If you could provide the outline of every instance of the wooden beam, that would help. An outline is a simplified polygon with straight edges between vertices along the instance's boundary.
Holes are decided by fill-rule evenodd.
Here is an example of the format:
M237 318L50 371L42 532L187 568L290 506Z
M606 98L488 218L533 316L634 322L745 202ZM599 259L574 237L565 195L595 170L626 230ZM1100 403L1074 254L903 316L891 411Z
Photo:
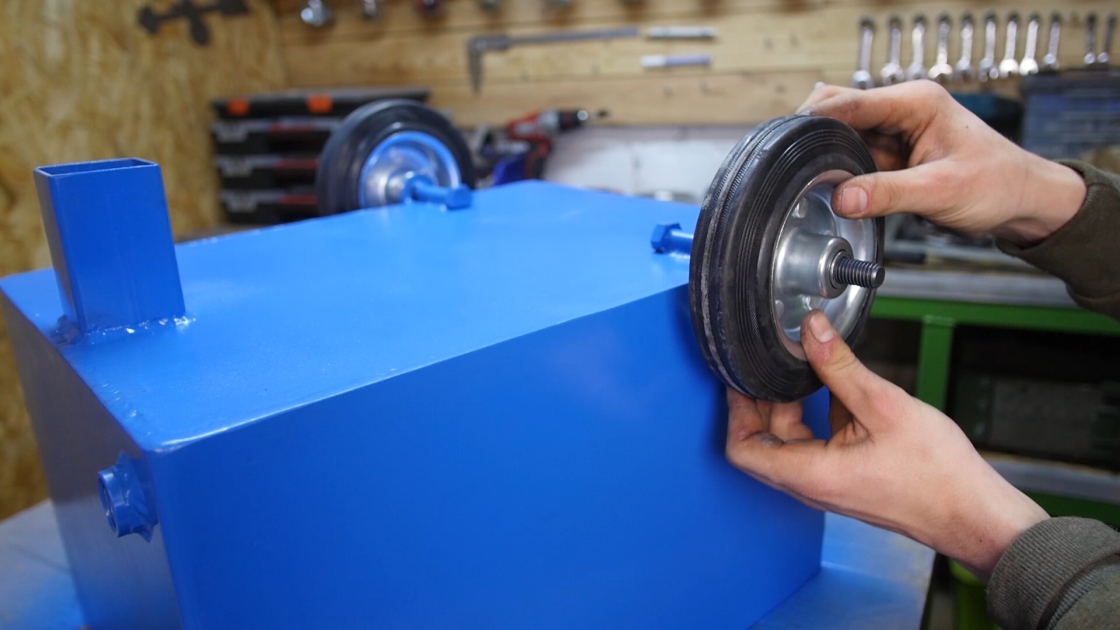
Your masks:
M697 73L657 76L643 76L618 79L575 79L532 82L508 82L492 84L483 95L475 95L467 85L457 82L438 85L433 88L431 105L452 112L455 123L463 128L483 124L499 125L530 112L547 108L584 108L592 111L609 110L606 124L645 125L668 124L729 124L756 123L773 117L791 113L808 95L815 83L824 77L820 71L801 70L792 72L746 73Z

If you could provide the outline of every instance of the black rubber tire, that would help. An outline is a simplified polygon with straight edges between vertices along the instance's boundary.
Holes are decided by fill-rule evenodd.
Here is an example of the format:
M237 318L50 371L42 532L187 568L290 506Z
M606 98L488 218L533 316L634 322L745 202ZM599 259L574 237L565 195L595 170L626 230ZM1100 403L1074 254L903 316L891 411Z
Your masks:
M689 299L694 330L705 359L712 371L727 385L748 396L780 403L801 399L822 386L807 362L791 354L782 343L781 332L771 309L770 286L775 243L785 215L802 189L818 176L835 168L857 175L876 171L867 147L853 128L830 118L798 115L774 119L756 128L735 147L717 173L703 203L694 236L690 262ZM845 340L852 344L863 331L874 296L873 288L862 306L856 324ZM882 263L883 220L874 219L875 262Z
M419 131L433 136L450 150L458 166L463 183L472 189L476 187L477 177L469 148L461 133L440 113L422 104L407 100L386 100L368 104L350 113L332 134L319 156L316 179L317 202L320 215L331 215L359 209L360 174L365 160L381 142L393 134L405 131Z

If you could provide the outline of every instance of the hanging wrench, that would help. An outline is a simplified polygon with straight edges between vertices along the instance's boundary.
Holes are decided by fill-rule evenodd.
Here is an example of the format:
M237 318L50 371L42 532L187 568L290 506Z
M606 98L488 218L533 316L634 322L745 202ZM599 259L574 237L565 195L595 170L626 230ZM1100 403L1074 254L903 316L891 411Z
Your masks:
M332 12L327 8L321 0L307 0L306 6L300 11L300 17L302 22L312 27L319 28L329 25L333 20Z
M960 32L961 42L961 57L955 65L954 80L959 82L972 79L974 75L974 69L972 65L973 45L973 18L971 13L967 12L962 15Z
M1113 13L1108 16L1106 24L1104 38L1101 52L1097 54L1096 62L1098 66L1107 68L1110 64L1110 52L1112 45L1113 35L1117 19L1116 13Z
M1039 27L1041 18L1036 11L1029 16L1027 34L1024 55L1019 65L1019 73L1023 76L1037 74L1039 70L1039 65L1036 59L1037 43Z
M870 71L870 60L874 29L872 18L866 16L861 19L860 26L860 37L858 57L858 68L853 75L851 85L859 89L868 89L874 87L874 81Z
M1051 16L1048 44L1048 51L1044 56L1042 62L1042 70L1049 72L1053 72L1058 70L1060 66L1058 59L1058 47L1060 39L1061 29L1061 14L1055 11Z
M1001 78L1006 78L1018 75L1019 65L1016 60L1017 38L1017 29L1019 18L1018 13L1012 13L1008 17L1005 33L1005 52L1004 57L1000 63L998 69L998 76Z
M997 18L995 12L990 12L985 15L985 53L979 64L978 79L982 82L998 78L999 74L995 62L995 58L997 26Z
M926 78L927 73L924 63L924 47L925 17L920 14L915 16L912 31L912 49L911 53L912 61L906 70L907 80L918 80Z
M938 38L936 58L935 63L929 70L927 75L929 79L943 83L947 81L952 77L953 69L948 60L948 50L949 38L951 30L951 19L948 14L942 13L938 19Z
M1086 67L1090 67L1096 64L1096 56L1095 52L1096 46L1095 42L1096 30L1096 23L1097 17L1095 13L1089 13L1086 17L1086 47L1087 51L1084 57L1084 63Z
M905 80L905 74L900 64L901 34L901 19L896 15L889 18L889 57L887 62L880 71L880 76L882 85L890 85L901 82Z

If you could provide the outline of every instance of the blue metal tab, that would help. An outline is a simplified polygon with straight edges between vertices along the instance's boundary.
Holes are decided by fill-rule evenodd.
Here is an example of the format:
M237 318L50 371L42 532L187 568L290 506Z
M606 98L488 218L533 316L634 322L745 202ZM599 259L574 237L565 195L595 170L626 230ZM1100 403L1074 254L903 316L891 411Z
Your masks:
M153 321L174 319L184 315L184 304L159 165L144 160L129 158L41 167L34 174L45 229L66 316L84 333L134 326Z

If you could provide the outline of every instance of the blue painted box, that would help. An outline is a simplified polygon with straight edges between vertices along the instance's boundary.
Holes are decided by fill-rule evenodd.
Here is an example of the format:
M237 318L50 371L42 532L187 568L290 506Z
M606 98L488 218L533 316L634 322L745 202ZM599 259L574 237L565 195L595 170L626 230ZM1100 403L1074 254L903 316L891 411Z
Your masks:
M655 223L695 224L697 208L530 182L478 192L469 210L447 211L425 203L371 210L175 246L186 314L76 334L66 299L50 269L0 280L0 293L27 401L87 624L96 627L278 628L744 628L818 572L823 516L734 470L723 460L724 395L695 348L687 307L688 257L654 254L648 241ZM156 281L156 304L173 309L176 291L158 245L143 264L112 255L132 241L165 243L159 222L119 222L137 207L125 189L88 209L103 220L61 239L54 258L116 238L90 270L69 268L68 274L100 273L109 292ZM116 471L119 498L144 504L141 534L116 536L99 499L99 471ZM45 202L44 215L78 212ZM162 195L139 204L159 214ZM106 165L89 175L141 165ZM823 425L823 408L813 405L813 423Z

